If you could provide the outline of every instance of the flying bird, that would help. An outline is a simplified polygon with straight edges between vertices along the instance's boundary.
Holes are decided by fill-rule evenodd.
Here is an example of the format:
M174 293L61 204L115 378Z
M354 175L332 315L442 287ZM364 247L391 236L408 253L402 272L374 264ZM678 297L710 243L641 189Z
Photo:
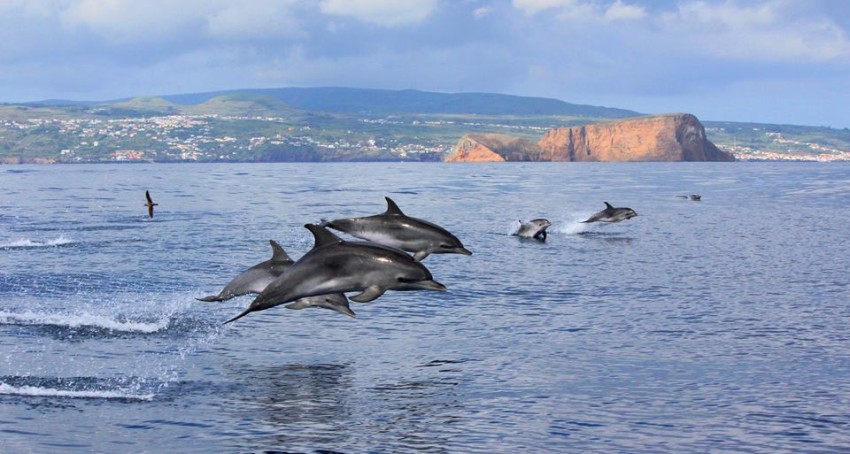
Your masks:
M149 217L153 219L154 213L154 206L157 206L158 204L153 202L153 201L149 193L150 192L146 190L145 196L147 201L146 201L145 205L147 208Z

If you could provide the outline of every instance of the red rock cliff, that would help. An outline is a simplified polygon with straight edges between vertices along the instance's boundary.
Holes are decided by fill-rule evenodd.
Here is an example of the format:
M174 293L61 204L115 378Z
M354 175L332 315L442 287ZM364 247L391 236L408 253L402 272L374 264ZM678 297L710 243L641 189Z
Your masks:
M461 138L451 154L445 158L445 162L491 162L514 161L537 161L542 160L540 156L542 151L538 145L529 140L501 134L467 134Z
M695 116L688 114L673 114L634 118L551 130L535 145L529 141L502 135L485 134L464 136L446 160L450 162L465 161L734 161L734 156L719 149L705 137L705 129Z

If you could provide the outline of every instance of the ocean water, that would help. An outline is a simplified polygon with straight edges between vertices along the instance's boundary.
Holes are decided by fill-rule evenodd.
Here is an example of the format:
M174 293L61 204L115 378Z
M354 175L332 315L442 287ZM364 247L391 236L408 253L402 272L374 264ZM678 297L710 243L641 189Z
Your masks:
M278 164L0 166L0 452L388 452L848 452L850 440L850 164L746 163ZM431 255L423 262L449 292L389 292L372 303L352 303L356 319L322 309L288 310L280 306L222 325L252 301L249 295L221 303L200 303L195 298L216 292L241 271L270 257L269 239L275 239L296 259L313 245L304 223L383 212L387 195L407 214L437 223L454 232L474 255ZM635 209L640 216L617 224L580 224L606 202ZM510 236L518 220L541 217L554 222L546 243ZM158 203L154 219L146 218L144 190ZM678 196L701 193L699 203Z

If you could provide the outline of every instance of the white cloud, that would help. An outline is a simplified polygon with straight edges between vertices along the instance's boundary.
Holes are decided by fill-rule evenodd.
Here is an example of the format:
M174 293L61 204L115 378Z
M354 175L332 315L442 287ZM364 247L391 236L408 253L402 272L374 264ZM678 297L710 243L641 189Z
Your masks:
M476 19L482 19L488 16L492 13L492 8L488 7L481 7L474 10L473 11L473 17Z
M86 29L111 41L121 44L132 42L152 42L168 40L203 22L203 14L209 10L208 3L201 0L186 0L178 2L171 0L148 0L144 1L126 0L83 0L70 3L68 8L61 12L60 18L63 24L70 29L81 28Z
M275 37L298 36L303 36L304 31L299 19L297 8L300 3L296 0L254 0L248 6L243 2L237 2L231 3L211 13L206 26L208 33L212 36L224 39L244 40L249 39L267 39Z
M661 15L658 22L663 32L680 40L681 44L688 46L694 51L719 58L753 61L773 61L788 62L837 60L850 57L850 44L844 30L826 16L806 16L796 9L795 4L785 1L764 2L759 4L741 4L737 2L710 3L705 1L694 1L680 4L678 10Z
M624 4L621 0L617 0L605 11L604 16L605 20L609 21L632 20L639 20L645 18L647 14L644 8L637 6Z
M397 27L421 23L435 11L438 5L437 0L323 0L320 5L320 10L325 14L352 17L364 22L387 27Z
M513 0L512 3L514 7L530 15L536 14L549 9L571 7L575 6L575 0Z
M571 22L576 21L585 21L608 22L639 20L646 17L646 13L643 7L627 4L621 0L617 0L612 3L602 3L590 0L513 0L512 3L515 8L523 11L528 15L534 15L543 11L555 10L559 20Z

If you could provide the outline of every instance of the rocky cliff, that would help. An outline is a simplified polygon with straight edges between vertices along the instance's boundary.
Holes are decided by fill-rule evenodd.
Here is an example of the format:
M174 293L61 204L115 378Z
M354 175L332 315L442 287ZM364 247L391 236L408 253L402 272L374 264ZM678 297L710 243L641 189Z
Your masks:
M445 162L491 162L514 161L542 161L542 149L536 144L529 140L501 134L467 134L461 138L450 155L446 157Z
M672 114L636 118L549 130L536 145L529 141L508 136L487 134L464 136L446 160L450 162L465 161L734 161L734 156L719 149L706 138L704 127L695 116L688 114Z

